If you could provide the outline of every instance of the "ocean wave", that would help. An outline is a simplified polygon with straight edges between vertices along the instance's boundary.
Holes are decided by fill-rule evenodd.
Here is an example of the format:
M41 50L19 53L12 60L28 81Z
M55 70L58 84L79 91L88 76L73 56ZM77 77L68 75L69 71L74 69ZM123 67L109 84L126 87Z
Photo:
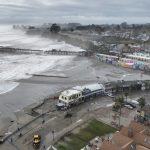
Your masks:
M27 35L24 31L18 30L13 30L12 27L8 26L0 26L0 46L8 46L16 48L21 48L37 50L43 50L43 51L47 50L58 49L64 51L77 51L75 52L82 51L86 51L78 47L65 43L64 41L59 42L59 41L53 39L45 38L39 35Z
M16 88L19 84L18 82L6 82L2 81L1 83L0 81L0 95L3 94L7 93L11 91Z

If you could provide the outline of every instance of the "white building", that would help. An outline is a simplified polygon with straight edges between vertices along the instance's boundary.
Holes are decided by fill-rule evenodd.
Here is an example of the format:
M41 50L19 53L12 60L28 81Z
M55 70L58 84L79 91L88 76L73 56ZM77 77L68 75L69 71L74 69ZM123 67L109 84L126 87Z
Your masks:
M89 94L93 94L96 93L94 94L99 93L103 93L105 90L104 86L102 85L104 84L100 84L96 83L94 84L90 84L82 86L77 86L72 88L79 91L82 91L82 95L87 94L85 95Z
M59 99L59 103L62 103L67 106L71 104L75 103L81 99L82 99L82 91L77 90L73 89L68 90L64 91L60 94Z
M146 53L135 53L131 54L127 54L126 57L131 59L141 61L150 63L150 54Z
M72 88L68 90L63 91L60 95L59 97L59 101L57 105L59 107L61 107L65 105L66 106L71 106L69 105L74 104L82 102L82 100L86 98L87 97L93 96L95 95L99 95L105 92L105 89L103 85L101 84L95 83L97 84L92 84L81 86L77 86Z

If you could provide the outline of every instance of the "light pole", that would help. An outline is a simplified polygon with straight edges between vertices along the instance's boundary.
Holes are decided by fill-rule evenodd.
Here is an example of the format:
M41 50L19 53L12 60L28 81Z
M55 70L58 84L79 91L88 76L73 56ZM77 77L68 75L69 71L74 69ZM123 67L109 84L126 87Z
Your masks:
M44 115L44 100L43 102L42 106L43 104L42 109L42 124L46 123L45 122Z
M54 142L54 138L55 130L52 130L53 140Z

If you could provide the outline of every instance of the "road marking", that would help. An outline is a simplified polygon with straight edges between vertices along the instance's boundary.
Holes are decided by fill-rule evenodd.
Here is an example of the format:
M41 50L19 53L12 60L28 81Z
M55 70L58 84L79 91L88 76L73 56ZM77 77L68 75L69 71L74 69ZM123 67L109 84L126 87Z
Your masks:
M75 122L77 123L82 121L82 119L81 119L77 121Z

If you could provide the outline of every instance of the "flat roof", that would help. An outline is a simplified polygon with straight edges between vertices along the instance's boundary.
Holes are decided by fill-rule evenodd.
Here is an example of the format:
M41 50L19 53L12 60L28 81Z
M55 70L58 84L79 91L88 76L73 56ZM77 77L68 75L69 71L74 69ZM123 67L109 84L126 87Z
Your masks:
M142 59L150 60L150 54L142 53L135 53L131 54L128 54L125 56L135 58L139 59L137 58Z
M68 89L70 90L66 90L61 93L61 95L68 96L74 95L75 94L79 94L81 91L74 89Z
M97 84L99 83L95 84L91 84L82 86L77 86L72 88L76 90L83 91L85 89L90 89L88 90L94 91L102 89L104 89L104 86L101 84Z
M96 55L109 57L115 58L119 58L116 56L104 54L98 54L100 53L96 54Z

